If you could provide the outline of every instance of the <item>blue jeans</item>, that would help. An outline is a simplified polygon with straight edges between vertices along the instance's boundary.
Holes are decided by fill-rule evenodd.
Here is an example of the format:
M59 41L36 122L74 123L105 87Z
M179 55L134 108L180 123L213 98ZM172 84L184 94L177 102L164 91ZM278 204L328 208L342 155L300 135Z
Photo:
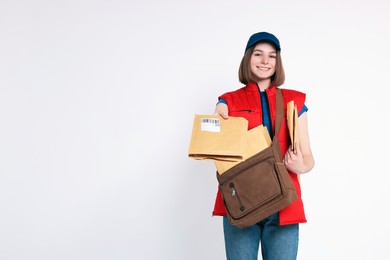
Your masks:
M261 242L261 252L264 260L296 260L298 248L299 234L299 224L286 225L282 226L279 225L279 216L277 212L267 218L252 226L243 229L231 225L227 217L223 216L223 222L225 242L225 247L227 260L257 260L260 242Z

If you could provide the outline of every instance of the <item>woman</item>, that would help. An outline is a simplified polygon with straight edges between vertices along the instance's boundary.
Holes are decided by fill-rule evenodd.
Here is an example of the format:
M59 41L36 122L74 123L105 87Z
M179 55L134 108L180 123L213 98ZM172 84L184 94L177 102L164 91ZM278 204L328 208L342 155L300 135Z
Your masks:
M305 94L294 90L282 89L284 104L285 108L289 101L293 100L297 106L299 112L298 125L299 142L295 151L293 152L285 118L278 136L281 151L284 156L284 162L289 172L290 177L296 189L299 199L286 208L249 227L241 229L230 224L226 216L226 212L220 192L218 192L213 214L223 216L223 223L227 260L253 260L257 259L260 243L262 258L268 260L285 260L296 259L298 249L299 223L306 223L299 181L299 175L310 171L314 165L314 160L310 146L307 121L307 108L305 104ZM216 107L215 114L227 119L231 116L245 117L248 121L248 130L262 124L267 127L271 137L276 114L276 103L275 96L276 88L281 86L284 82L285 77L280 53L281 51L279 40L272 34L265 32L260 32L252 35L248 41L239 69L239 79L246 87L219 96L219 101Z

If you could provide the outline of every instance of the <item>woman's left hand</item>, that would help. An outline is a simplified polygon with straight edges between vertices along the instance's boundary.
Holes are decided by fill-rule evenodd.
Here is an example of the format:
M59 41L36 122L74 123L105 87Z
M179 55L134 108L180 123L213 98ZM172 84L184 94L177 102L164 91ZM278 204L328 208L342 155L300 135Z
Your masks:
M299 146L300 145L296 145L296 153L293 152L292 147L293 146L290 146L285 154L284 161L285 166L286 164L287 169L297 174L300 174L305 172L305 167L303 155Z

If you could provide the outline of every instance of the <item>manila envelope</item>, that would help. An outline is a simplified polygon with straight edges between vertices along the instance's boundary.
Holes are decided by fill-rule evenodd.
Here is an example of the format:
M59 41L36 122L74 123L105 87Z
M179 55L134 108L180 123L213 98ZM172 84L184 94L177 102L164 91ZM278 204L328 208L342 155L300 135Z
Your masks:
M215 115L205 115L195 114L189 151L189 157L195 159L201 160L208 159L213 159L227 161L241 161L245 157L246 135L248 126L248 122L245 118L239 117L231 117L226 120L219 116Z
M270 136L266 127L262 125L260 125L248 131L247 130L246 141L245 155L244 160L245 160L251 157L266 148L270 146L272 142ZM217 169L217 171L220 175L242 161L236 162L231 162L214 160L214 163Z
M298 116L297 107L294 103L294 101L290 101L287 105L287 124L289 131L291 142L293 152L296 153L296 147L299 143L298 128Z

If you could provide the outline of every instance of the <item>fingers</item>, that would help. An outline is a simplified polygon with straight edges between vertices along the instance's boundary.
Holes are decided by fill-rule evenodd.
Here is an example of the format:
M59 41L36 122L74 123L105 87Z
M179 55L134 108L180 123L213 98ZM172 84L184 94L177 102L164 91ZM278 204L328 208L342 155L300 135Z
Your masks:
M228 111L228 106L226 104L220 103L218 104L217 104L214 114L215 115L220 115L222 118L227 119L229 118Z
M303 173L302 169L304 169L304 163L301 151L299 145L296 146L295 154L293 151L291 145L286 152L283 161L289 171L296 173Z
M284 160L285 164L289 164L287 163L292 162L296 160L297 156L297 154L293 152L291 145L286 152L285 155Z
M220 116L224 119L228 119L230 117L228 115L221 112L215 111L213 115Z
M290 160L290 154L289 156L290 147L286 152L284 158L284 162L286 166L289 162Z
M227 113L220 113L221 117L225 119L228 119L229 117Z

